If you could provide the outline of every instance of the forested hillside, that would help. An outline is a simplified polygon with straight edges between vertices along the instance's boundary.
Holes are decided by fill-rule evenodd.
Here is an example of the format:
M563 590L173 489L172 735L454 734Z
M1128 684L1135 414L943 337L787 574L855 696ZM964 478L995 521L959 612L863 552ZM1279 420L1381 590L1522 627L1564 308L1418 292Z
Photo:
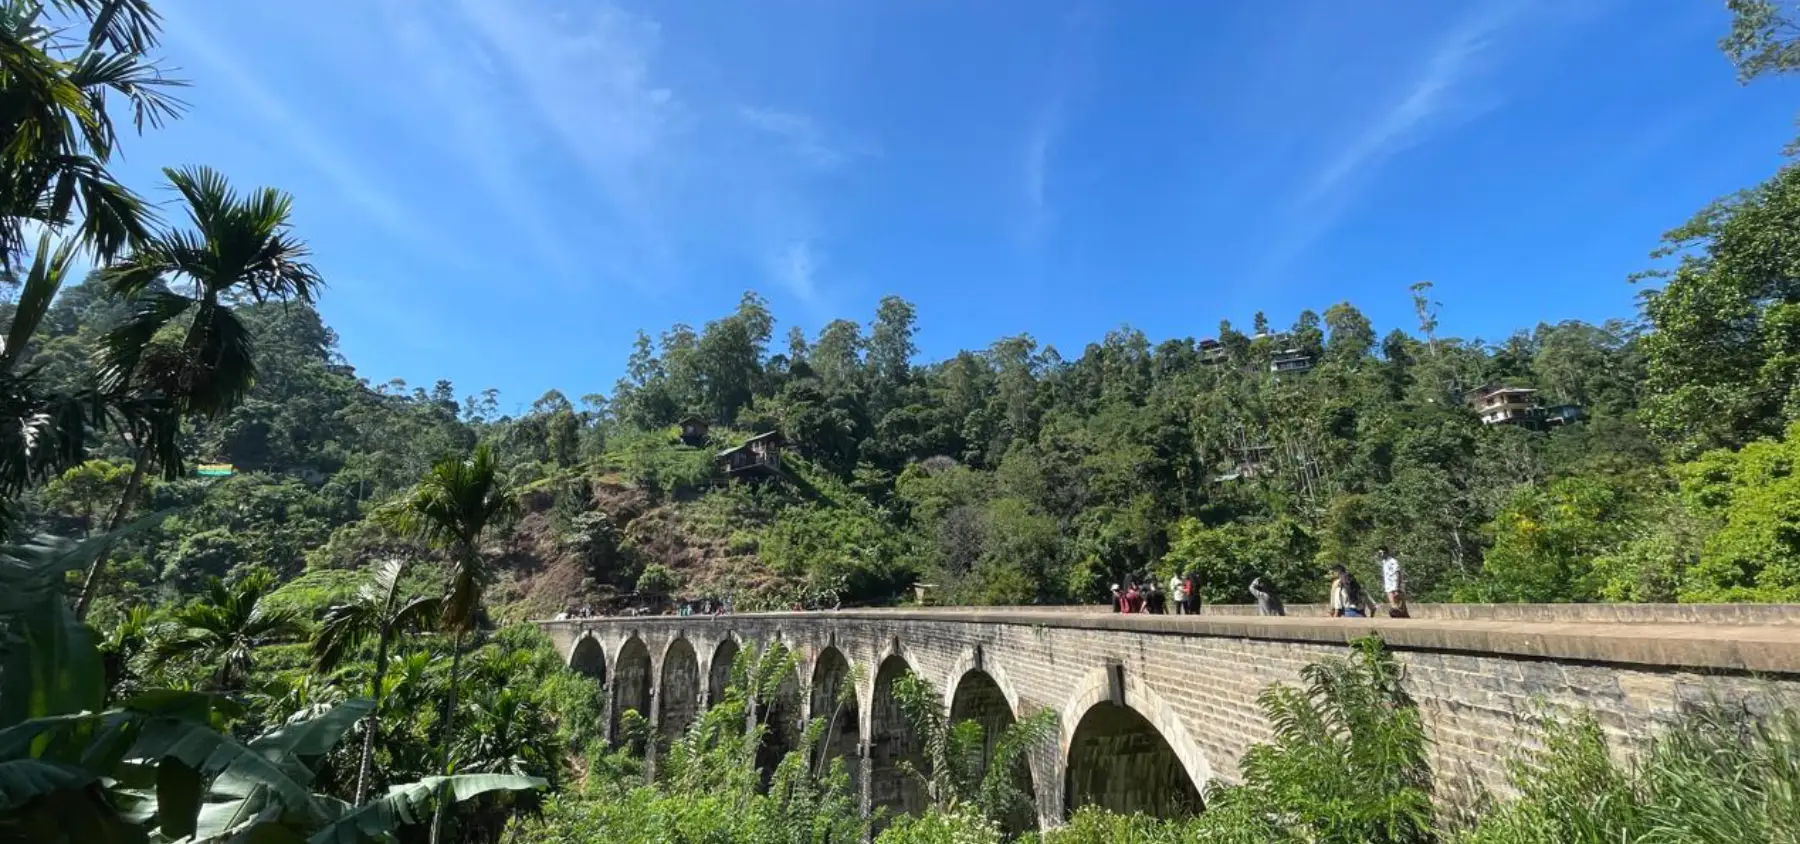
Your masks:
M1124 326L1069 357L1020 335L937 362L920 361L912 341L919 316L903 298L887 297L867 324L838 319L812 337L795 327L776 345L776 318L755 293L709 324L641 334L611 395L546 393L521 417L498 416L493 392L461 398L447 380L426 388L361 380L307 303L250 304L240 312L254 340L260 375L243 402L216 419L195 418L181 436L190 461L233 463L236 476L152 481L145 507L180 509L115 562L114 602L174 598L206 580L264 568L288 584L279 594L314 609L346 590L370 559L405 551L407 540L368 516L405 491L437 458L485 443L524 506L498 537L497 607L515 616L545 614L633 589L735 598L742 606L803 601L895 602L929 581L933 601L985 603L1094 602L1123 577L1198 571L1211 601L1246 601L1245 584L1260 573L1296 599L1317 598L1331 563L1368 568L1378 544L1398 549L1420 598L1447 600L1792 600L1800 597L1800 546L1788 535L1783 484L1796 442L1779 437L1794 405L1771 391L1786 385L1779 303L1749 306L1729 331L1767 341L1723 343L1690 327L1697 313L1716 323L1715 296L1759 300L1733 248L1797 209L1786 172L1674 236L1698 246L1647 298L1644 318L1535 326L1494 342L1443 336L1429 285L1394 286L1416 304L1417 325L1377 328L1351 303L1334 303L1279 326L1257 313L1245 332L1224 321L1206 337L1154 339ZM30 361L73 385L127 310L93 279L64 293L49 311ZM35 518L57 532L85 532L115 504L131 472L123 445L107 447L31 496ZM1536 389L1543 406L1576 405L1580 419L1564 425L1484 424L1472 404L1484 384ZM723 483L713 454L765 430L786 438L786 480ZM690 415L713 423L709 444L683 445L675 422ZM1312 364L1275 372L1275 359Z
M547 393L516 417L480 385L373 383L345 360L316 306L328 289L284 191L242 188L204 165L163 170L171 201L157 210L109 172L119 144L182 114L157 55L162 21L144 0L0 0L0 326L0 842L668 840L859 841L867 832L843 765L812 758L823 717L777 766L765 754L770 705L796 660L778 645L738 658L730 686L649 775L641 713L614 710L526 618L683 596L727 597L739 608L904 601L999 603L1094 602L1122 578L1197 573L1210 601L1241 601L1257 575L1295 601L1320 598L1325 569L1341 562L1371 579L1375 547L1397 549L1417 599L1480 601L1800 601L1800 163L1701 211L1646 260L1640 311L1603 324L1541 324L1487 340L1449 336L1457 307L1412 278L1390 280L1417 320L1375 327L1351 301L1154 339L1123 326L1080 350L1048 348L1023 335L930 361L914 345L924 314L896 295L867 315L785 332L754 292L707 324L640 333L619 383ZM1306 670L1307 688L1264 691L1273 738L1246 756L1243 784L1209 788L1200 818L1168 823L1083 808L1044 841L1444 841L1699 840L1724 828L1746 841L1791 841L1800 723L1790 710L1696 712L1630 767L1619 766L1595 717L1545 726L1516 771L1519 799L1440 830L1423 725L1379 642ZM929 751L930 808L881 832L882 842L1000 841L1019 800L1008 764L1051 727L1043 713L988 742L973 719L950 724L936 689L908 677L902 701ZM1800 68L1788 5L1729 0L1736 26L1722 44L1745 78ZM719 456L771 432L784 444L779 461ZM981 774L983 747L1004 754ZM77 255L99 268L76 280Z

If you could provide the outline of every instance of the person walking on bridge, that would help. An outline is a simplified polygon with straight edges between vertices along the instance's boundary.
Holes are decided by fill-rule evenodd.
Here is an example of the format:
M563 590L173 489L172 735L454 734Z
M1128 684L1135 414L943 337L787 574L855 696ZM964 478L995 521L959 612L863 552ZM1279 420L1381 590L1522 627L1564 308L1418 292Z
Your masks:
M1373 607L1364 591L1356 579L1342 564L1333 567L1330 595L1330 603L1331 615L1335 617L1366 618L1373 612Z
M1187 614L1187 593L1185 589L1185 583L1180 572L1176 572L1170 577L1168 595L1174 606L1176 615Z
M1127 579L1122 599L1122 612L1130 614L1140 614L1144 612L1145 600L1143 593L1133 580Z
M1389 606L1389 616L1396 618L1410 618L1407 603L1401 564L1387 546L1381 546L1377 553L1383 584Z

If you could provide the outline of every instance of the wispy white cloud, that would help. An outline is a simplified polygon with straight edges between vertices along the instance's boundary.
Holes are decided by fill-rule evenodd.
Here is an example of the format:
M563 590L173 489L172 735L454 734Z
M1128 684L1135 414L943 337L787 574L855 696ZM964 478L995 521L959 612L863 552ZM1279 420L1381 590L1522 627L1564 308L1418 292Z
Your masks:
M804 301L812 301L816 294L816 275L822 262L821 256L817 255L811 240L797 240L789 243L769 257L769 273L778 280L794 295Z
M1353 186L1357 177L1380 165L1383 161L1424 140L1430 132L1470 120L1498 105L1497 100L1475 101L1462 96L1464 83L1480 68L1480 55L1490 47L1493 39L1521 9L1520 3L1511 3L1485 10L1459 24L1433 45L1421 69L1394 100L1374 112L1371 120L1332 158L1317 172L1296 204L1305 206L1329 199L1334 192Z
M1058 97L1051 100L1041 111L1027 132L1020 159L1023 212L1021 218L1020 240L1027 250L1034 250L1042 244L1055 223L1056 210L1052 193L1051 176L1057 146L1065 127L1062 99Z
M295 113L239 60L218 45L225 40L203 29L196 18L173 3L157 7L165 22L166 40L202 65L209 83L226 87L257 121L295 156L331 183L334 189L383 230L425 252L463 264L474 264L474 254L432 231L331 142L310 122Z
M826 209L828 180L854 177L855 162L878 154L878 148L798 108L746 103L683 76L682 58L658 21L615 0L376 0L338 10L369 31L360 62L310 81L326 99L340 98L356 123L312 111L254 77L264 62L233 38L194 27L205 20L197 5L171 11L170 33L211 86L223 87L297 161L319 172L340 195L398 242L457 257L488 256L475 238L519 246L483 260L483 269L570 282L626 283L648 296L682 287L696 263L738 262L809 303L822 289L819 267L834 228ZM430 190L391 194L379 180L395 162L351 155L384 134L401 136L400 175L438 165ZM322 27L303 48L317 54L337 48ZM446 235L472 226L477 236Z
M688 111L674 91L654 80L652 68L662 42L660 25L605 2L578 9L562 3L460 0L459 7L485 48L490 49L534 111L534 118L558 140L564 153L578 163L606 213L603 221L590 221L582 235L597 247L592 253L613 264L613 274L652 288L667 270L675 254L672 199L682 175L677 141Z
M1503 0L1482 5L1430 42L1410 76L1385 100L1377 102L1331 155L1327 156L1288 203L1289 222L1265 253L1261 269L1250 278L1252 289L1281 272L1338 222L1354 203L1360 191L1370 184L1388 161L1442 133L1481 117L1504 103L1500 92L1475 84L1497 60L1496 44L1511 26L1515 26L1527 8L1529 0Z
M862 145L828 137L826 132L813 117L804 114L765 107L739 106L736 114L746 125L775 139L804 165L821 170L834 170L853 160L873 154L874 150Z
M608 2L578 4L556 0L456 0L457 16L473 49L438 50L431 63L462 66L446 73L452 94L445 103L466 154L481 161L476 170L522 226L538 229L545 214L533 195L507 188L519 171L538 170L547 155L573 162L576 172L556 184L536 187L559 195L545 201L564 211L555 235L577 245L585 262L598 265L602 276L634 282L645 292L665 290L682 277L682 265L695 250L735 254L804 300L815 295L817 260L792 261L793 254L812 255L823 233L816 180L841 172L873 148L844 140L812 116L798 111L720 101L701 90L679 90L662 28L655 19ZM486 107L453 101L465 78L502 85L516 108L489 101ZM414 17L429 17L437 7L415 1ZM570 214L571 197L592 197L589 203ZM491 56L491 70L476 66Z
M428 105L419 124L421 141L446 145L489 201L488 205L509 230L522 238L558 279L569 280L583 260L572 243L554 230L553 213L547 209L542 195L530 189L528 147L510 127L517 127L521 117L519 105L507 91L487 50L435 13L437 0L384 0L379 5L392 44L419 84L408 87L425 95L419 99Z

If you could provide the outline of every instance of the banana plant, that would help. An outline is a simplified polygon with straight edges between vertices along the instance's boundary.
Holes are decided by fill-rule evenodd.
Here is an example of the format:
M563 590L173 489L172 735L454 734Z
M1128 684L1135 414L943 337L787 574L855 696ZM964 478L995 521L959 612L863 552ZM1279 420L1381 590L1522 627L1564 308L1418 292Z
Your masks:
M115 708L105 709L105 669L93 632L75 619L62 594L66 573L87 567L119 535L107 534L77 543L51 538L0 548L0 842L127 844L182 841L191 844L236 844L240 842L308 842L346 844L391 840L395 828L428 818L437 805L499 790L537 790L547 785L541 778L503 775L437 777L390 789L386 796L358 805L311 792L317 764L374 705L369 699L357 698L244 743L228 736L222 728L243 711L227 698L199 692L156 689L136 695Z

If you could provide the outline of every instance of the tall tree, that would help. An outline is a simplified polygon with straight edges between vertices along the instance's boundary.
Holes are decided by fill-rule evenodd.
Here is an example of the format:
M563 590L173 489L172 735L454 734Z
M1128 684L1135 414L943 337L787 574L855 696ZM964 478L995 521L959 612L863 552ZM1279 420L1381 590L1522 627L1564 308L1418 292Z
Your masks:
M296 301L310 305L324 282L307 259L310 249L290 232L291 196L267 186L242 196L216 170L202 167L164 170L165 176L182 198L192 230L165 228L139 243L125 259L103 271L114 291L129 298L135 307L126 322L105 336L101 378L107 391L119 394L140 393L165 399L182 415L217 418L240 403L257 380L253 338L234 308L241 302ZM142 440L130 440L135 469L106 528L115 531L130 512L154 453ZM75 610L83 616L98 592L105 562L102 556L89 571Z
M374 750L379 733L384 680L393 638L402 631L421 629L442 613L442 598L437 596L424 596L406 600L402 591L403 561L392 559L380 563L350 601L334 605L327 610L312 641L312 650L317 671L331 673L372 638L376 641L376 651L370 681L372 707L365 720L365 732L360 753L353 802L359 805L367 795Z
M464 639L479 621L481 594L491 576L481 552L481 542L488 530L517 506L499 473L491 449L484 442L467 458L446 456L408 493L386 510L386 517L395 528L447 551L451 564L440 614L441 624L453 634L453 652L440 738L445 774L450 772L450 747L456 710ZM440 841L445 808L441 804L432 824L432 842Z
M57 294L73 252L73 240L52 249L49 234L42 236L32 265L25 278L0 350L0 413L21 422L0 429L0 531L9 530L17 513L13 505L18 494L83 461L94 441L110 427L123 433L129 441L140 444L143 457L155 459L171 478L180 468L179 421L171 404L162 398L89 387L71 390L53 384L43 369L28 362L33 340ZM117 531L122 521L109 521L108 534ZM143 473L135 468L131 474L141 482Z
M876 420L900 403L900 392L910 379L912 360L918 351L913 339L916 332L916 308L903 298L889 295L881 299L871 328L867 359L870 372L871 414Z
M171 616L172 629L155 647L159 659L192 658L211 668L210 683L214 690L230 692L242 690L252 675L257 651L262 646L298 638L306 627L292 610L271 607L265 600L275 585L272 576L259 571L230 586L217 577L209 580L206 593L200 600L176 610Z
M1662 287L1644 294L1644 311L1654 329L1644 340L1647 368L1645 422L1686 456L1779 433L1785 423L1800 417L1800 277L1800 165L1788 165L1760 186L1708 207L1687 224L1669 233L1658 255L1681 255Z
M0 160L0 264L10 269L26 248L26 226L33 223L54 230L73 229L74 238L105 261L147 236L151 211L105 169L117 147L118 133L110 108L119 101L128 107L139 130L177 115L180 104L166 90L181 83L163 76L147 54L158 44L158 15L142 0L9 0L0 9L0 131L8 141ZM87 30L80 39L70 39L58 22L47 22L46 7L78 28L84 22Z

